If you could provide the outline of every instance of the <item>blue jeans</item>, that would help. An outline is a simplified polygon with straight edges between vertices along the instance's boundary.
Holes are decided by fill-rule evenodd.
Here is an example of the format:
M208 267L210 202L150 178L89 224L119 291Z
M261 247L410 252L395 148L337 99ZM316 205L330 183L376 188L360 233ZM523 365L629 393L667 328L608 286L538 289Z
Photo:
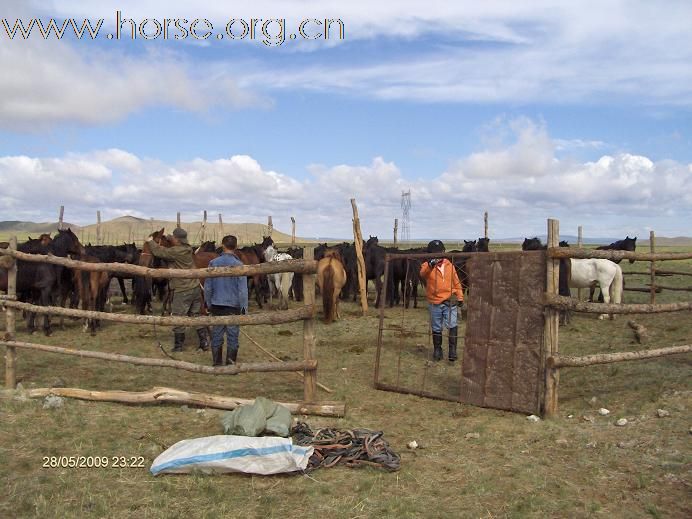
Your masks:
M239 347L239 335L240 327L237 325L219 325L212 327L212 337L211 341L212 348L218 348L223 346L225 334L227 341L227 351L237 351ZM212 305L209 309L212 316L217 316L240 315L240 308L235 307Z
M444 302L439 304L429 304L432 333L441 333L444 328L453 328L457 327L458 309L456 305L452 305L448 302Z

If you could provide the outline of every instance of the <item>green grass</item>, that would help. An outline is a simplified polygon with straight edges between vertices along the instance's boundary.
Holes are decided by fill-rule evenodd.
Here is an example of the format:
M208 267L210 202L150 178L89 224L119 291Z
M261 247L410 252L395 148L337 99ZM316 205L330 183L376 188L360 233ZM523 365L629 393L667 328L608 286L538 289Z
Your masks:
M182 439L221 433L218 411L200 413L174 405L138 406L68 400L61 409L43 410L41 400L0 399L0 517L332 517L687 517L691 516L692 461L689 411L692 407L691 355L679 355L648 361L560 370L560 410L556 419L530 424L523 415L373 390L372 383L378 320L373 309L365 319L351 303L342 305L343 320L331 325L317 324L319 381L334 389L333 395L320 391L320 399L347 401L347 416L341 419L307 417L310 426L363 427L382 430L403 461L399 473L340 467L315 471L310 475L258 477L244 475L152 477L147 468L164 447ZM283 373L214 377L170 370L131 366L19 350L18 375L24 387L46 387L58 381L69 387L140 390L163 386L242 397L263 395L279 400L301 400L303 388L297 376ZM650 340L644 345L635 344L626 316L603 322L590 315L577 315L560 332L560 351L572 355L648 348L689 343L692 329L689 313L632 316L650 330ZM158 339L169 347L170 335L168 329L107 324L95 339L82 333L78 322L67 320L65 331L57 330L52 337L27 336L23 323L19 323L18 339L79 348L158 357ZM145 456L147 469L42 469L43 455ZM244 330L279 357L302 358L302 324L249 327ZM387 322L407 328L426 325L424 306L403 316L401 309L386 310ZM460 367L451 368L444 362L428 369L430 387L450 387L459 375ZM425 363L425 352L415 346L428 340L404 334L401 357L411 366ZM265 360L261 353L241 337L241 361ZM207 363L211 360L195 353L191 336L181 359ZM690 300L685 292L662 292L656 301ZM647 302L648 294L626 292L625 302ZM625 270L645 270L647 263L621 263ZM692 270L692 262L674 262L665 267ZM665 284L689 285L688 279L669 277ZM415 438L423 447L410 451L405 445ZM631 421L624 429L613 425L622 416ZM670 418L656 418L657 408L669 410ZM603 406L612 413L605 418L596 413ZM465 439L467 432L479 432L479 439ZM388 338L399 348L396 330ZM113 311L130 312L116 304Z

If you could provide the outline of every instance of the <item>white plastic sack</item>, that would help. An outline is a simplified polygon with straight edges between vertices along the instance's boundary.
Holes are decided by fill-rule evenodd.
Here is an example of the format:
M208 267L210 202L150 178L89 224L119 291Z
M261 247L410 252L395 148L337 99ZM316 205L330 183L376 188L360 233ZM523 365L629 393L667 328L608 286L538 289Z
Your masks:
M198 472L210 474L237 472L265 475L304 470L313 452L313 447L305 447L292 444L292 438L268 437L254 437L227 435L214 436L183 440L175 444L159 455L154 461L150 469L153 475L168 473L185 473Z

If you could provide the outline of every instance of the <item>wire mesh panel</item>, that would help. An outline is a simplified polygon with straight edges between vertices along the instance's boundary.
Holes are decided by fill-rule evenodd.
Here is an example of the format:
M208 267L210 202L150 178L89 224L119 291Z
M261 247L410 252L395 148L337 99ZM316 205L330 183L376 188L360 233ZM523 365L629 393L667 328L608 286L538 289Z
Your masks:
M468 317L462 366L461 401L475 405L537 414L540 410L540 393L542 386L543 308L543 295L545 291L545 251L531 252L489 253L470 258L468 264L469 283L473 287L468 303Z

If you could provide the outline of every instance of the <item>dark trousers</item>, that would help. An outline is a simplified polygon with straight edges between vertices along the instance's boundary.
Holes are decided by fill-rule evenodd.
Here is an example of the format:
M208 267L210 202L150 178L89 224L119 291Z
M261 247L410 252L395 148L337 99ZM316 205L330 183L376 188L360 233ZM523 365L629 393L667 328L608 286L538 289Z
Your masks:
M223 346L224 334L227 339L227 348L229 352L234 350L237 351L239 347L239 335L240 327L237 325L218 325L212 327L212 348L219 348ZM209 309L211 316L217 316L240 315L240 308L235 307L212 305Z

